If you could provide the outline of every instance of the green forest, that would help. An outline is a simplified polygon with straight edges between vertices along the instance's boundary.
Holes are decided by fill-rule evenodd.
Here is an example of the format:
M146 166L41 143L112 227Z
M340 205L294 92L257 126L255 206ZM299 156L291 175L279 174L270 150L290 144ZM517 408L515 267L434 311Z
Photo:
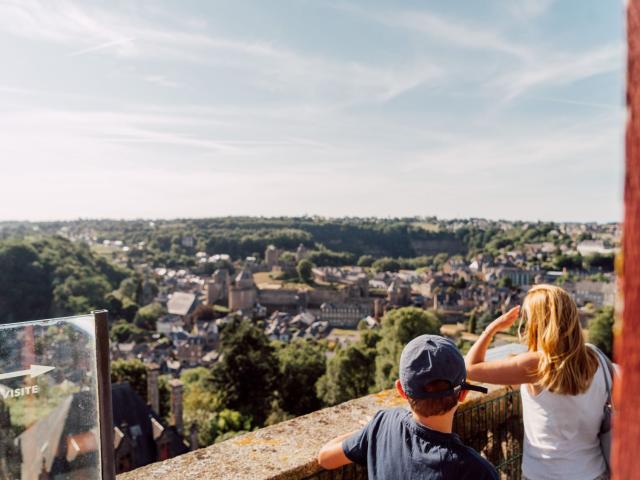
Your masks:
M486 222L481 229L470 220L443 221L432 218L397 218L393 219L361 218L328 219L316 217L221 217L208 219L146 220L117 221L113 220L81 220L72 222L0 223L0 239L29 239L36 235L49 237L61 232L72 238L84 238L90 233L98 245L107 240L118 240L130 247L127 257L131 264L145 262L156 267L185 268L198 268L194 253L229 254L234 261L249 256L263 258L266 247L272 244L283 250L293 251L302 243L309 251L309 260L319 266L361 265L369 266L378 259L395 259L401 268L417 268L430 265L438 254L445 257L455 255L470 257L478 253L494 255L529 243L550 242L558 247L571 244L572 239L560 231L558 224L510 222L510 229L498 222ZM547 267L573 266L583 259L569 258L549 259Z
M131 272L110 262L104 258L94 254L87 244L74 242L58 236L41 237L18 240L5 240L0 243L0 323L5 323L86 313L95 309L109 307L107 300L109 294L120 286L121 282L130 276Z

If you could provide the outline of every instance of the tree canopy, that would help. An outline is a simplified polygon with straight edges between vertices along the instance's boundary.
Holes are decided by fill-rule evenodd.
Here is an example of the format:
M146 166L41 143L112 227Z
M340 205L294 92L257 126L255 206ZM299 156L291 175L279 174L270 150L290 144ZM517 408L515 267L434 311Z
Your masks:
M263 424L268 414L276 386L276 378L278 374L278 360L273 347L264 333L249 320L245 319L236 319L224 326L221 332L221 358L212 368L212 376L211 383L220 395L223 404L226 408L238 411L244 415L252 417L253 424L259 427Z
M24 243L6 243L0 245L0 289L3 293L0 297L0 323L6 323L43 318L49 315L53 298L53 294L50 276L38 253L31 245Z
M301 281L307 283L311 283L312 279L313 279L313 275L312 271L315 265L310 261L305 258L298 263L297 268L297 272L299 277Z
M613 358L613 335L614 313L613 308L609 307L603 307L589 323L589 332L588 334L589 342L595 345L601 350L610 358Z
M198 442L201 447L213 444L219 437L242 433L251 428L251 418L244 416L239 412L223 408L221 398L214 389L211 371L203 366L183 371L180 378L184 385L184 419L185 425L195 425L198 433Z
M299 339L278 348L277 353L279 372L277 387L279 394L279 405L284 412L298 416L314 411L321 407L321 402L316 393L315 385L319 378L325 373L326 365L325 346L315 341L310 341Z
M395 259L386 257L377 260L373 262L372 267L374 271L379 272L396 272L401 269L401 265L399 261Z
M143 400L148 401L147 396L147 370L143 362L137 359L130 360L118 359L111 362L111 383L121 383L128 382Z
M381 338L376 347L377 351L375 381L377 390L391 388L398 377L398 367L401 353L405 345L415 337L425 334L439 334L440 326L440 321L434 313L415 307L404 307L387 313L382 319L380 333Z
M152 331L156 331L156 324L158 319L167 313L166 309L160 303L151 303L142 307L138 310L134 319L134 324L138 327L144 330Z
M113 341L124 343L142 341L149 333L134 324L130 323L123 319L120 319L113 324L110 330L110 336Z
M334 356L328 360L326 372L317 382L317 392L320 399L327 405L333 405L368 394L370 389L374 382L376 353L375 344L378 339L377 334L373 333L369 338L370 342L360 341L345 347L339 347ZM372 332L363 332L367 334Z
M127 271L111 264L103 258L93 254L87 245L82 243L74 243L65 238L54 236L31 239L0 241L0 290L4 293L0 298L0 323L19 321L78 314L109 307L106 296L114 289L129 275Z

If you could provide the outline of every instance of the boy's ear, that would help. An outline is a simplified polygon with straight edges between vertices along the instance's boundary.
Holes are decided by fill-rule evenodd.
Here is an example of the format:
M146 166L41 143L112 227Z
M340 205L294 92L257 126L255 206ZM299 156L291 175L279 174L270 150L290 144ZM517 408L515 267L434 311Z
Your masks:
M402 387L400 380L398 378L395 383L396 388L399 394L403 399L407 399L407 396Z

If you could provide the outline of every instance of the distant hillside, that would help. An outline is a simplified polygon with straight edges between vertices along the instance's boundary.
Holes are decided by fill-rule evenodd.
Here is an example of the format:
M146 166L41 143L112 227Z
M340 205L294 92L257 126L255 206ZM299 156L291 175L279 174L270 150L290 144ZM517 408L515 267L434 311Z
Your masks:
M5 323L76 314L107 306L105 300L106 295L118 287L121 281L127 277L127 272L94 255L86 244L72 242L67 239L55 236L49 237L0 241L0 323Z
M301 243L313 252L311 258L317 265L346 265L356 263L362 255L374 260L384 258L408 259L433 257L438 254L471 256L479 251L496 255L501 250L519 247L526 243L547 241L557 245L570 245L571 238L554 223L533 223L494 221L479 219L439 220L435 218L380 218L262 217L219 217L200 219L148 220L82 220L62 222L0 222L0 238L28 238L32 235L49 236L59 234L69 238L101 244L106 240L118 240L130 248L127 257L134 263L145 262L154 266L166 266L174 268L196 268L196 252L202 251L208 254L229 254L234 261L250 256L263 258L266 247L271 244L283 250L294 251Z
M36 227L40 233L64 231L71 235L89 231L94 232L98 239L119 239L130 245L143 241L152 248L160 252L179 254L190 254L192 250L205 251L210 254L229 253L234 259L252 255L262 256L269 243L287 250L293 250L301 243L311 249L326 249L336 252L347 253L356 258L362 255L370 255L374 257L412 257L446 252L450 254L465 254L468 248L459 236L449 231L430 231L420 226L415 219L363 219L359 218L327 219L311 217L282 217L272 218L250 217L224 217L220 218L147 221L103 221L84 220L73 222L55 222L31 224L5 224L4 234L27 235ZM182 239L188 235L196 239L193 247L184 247Z

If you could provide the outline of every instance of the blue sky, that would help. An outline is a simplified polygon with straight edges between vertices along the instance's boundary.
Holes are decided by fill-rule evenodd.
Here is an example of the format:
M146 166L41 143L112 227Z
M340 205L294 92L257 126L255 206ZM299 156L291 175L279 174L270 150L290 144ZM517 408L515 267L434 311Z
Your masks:
M196 217L226 215L416 215L614 222L622 218L624 100L624 5L596 0L381 1L263 0L197 1L69 1L0 0L0 219L138 218Z

